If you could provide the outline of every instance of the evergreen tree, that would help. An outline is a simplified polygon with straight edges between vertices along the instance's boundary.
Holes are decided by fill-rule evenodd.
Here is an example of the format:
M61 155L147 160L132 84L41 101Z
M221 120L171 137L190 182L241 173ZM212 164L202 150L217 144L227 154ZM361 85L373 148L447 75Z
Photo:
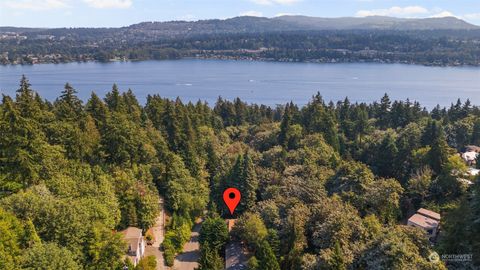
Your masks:
M383 129L385 129L390 126L390 118L391 102L389 96L385 93L380 102L379 108L378 109L376 113L377 121L378 126Z
M20 87L17 91L15 104L19 111L21 116L27 118L34 119L38 119L41 115L40 105L36 98L35 92L31 89L31 85L26 77L23 74L20 83Z
M330 265L331 265L331 269L340 270L346 270L345 259L339 241L336 241L331 260Z
M290 104L287 103L285 107L282 119L280 126L280 132L278 136L278 143L285 148L289 149L288 141L289 143L289 137L292 121L292 114Z
M126 105L122 96L116 84L113 84L111 92L107 93L105 98L105 102L110 110L112 111L124 113L126 112Z
M181 137L180 139L181 131L181 125L174 106L170 101L165 104L165 111L162 122L165 129L167 141L172 151L177 152L180 150L180 145Z
M325 139L335 150L339 150L339 141L337 131L337 125L333 108L327 108L320 94L318 92L313 98L313 99L303 110L302 121L305 128L308 132L313 133L322 133Z
M254 256L252 256L247 262L247 269L250 270L259 270L259 264L258 259Z
M356 106L354 110L354 117L355 121L353 125L354 134L354 138L359 140L359 143L362 143L362 139L363 137L367 132L369 128L368 115L368 113L364 107L365 106Z
M387 177L393 177L395 174L395 166L392 166L392 161L397 159L398 150L396 146L394 138L391 134L387 134L383 139L375 152L377 153L374 158L374 162L373 166L377 168L377 172L380 176Z
M18 265L21 253L22 253L22 237L24 234L23 228L21 222L12 214L0 208L0 267L3 269L18 269Z
M176 144L181 155L187 167L191 173L194 178L199 178L201 169L198 160L196 145L195 146L196 139L196 135L190 119L188 111L183 106L178 98L175 104L176 117L179 118L181 124L181 128L178 134L179 140Z
M218 252L207 244L201 247L200 252L200 257L198 262L199 264L199 270L220 270L224 269L224 263Z
M280 270L280 267L272 250L270 246L267 241L261 241L255 253L255 257L258 259L259 269L266 270Z
M123 92L122 98L126 108L126 113L129 117L130 120L136 123L140 123L143 122L142 119L142 109L136 97L131 89L128 89L128 91L124 93Z
M220 160L214 147L213 143L210 141L208 141L205 149L207 158L206 167L206 168L209 173L210 179L212 182L219 172L220 168L219 169L220 164Z
M228 229L226 225L225 220L217 216L218 217L210 217L205 219L202 225L202 229L199 238L199 242L202 247L207 246L213 250L219 252L223 249L224 246L227 242L229 235Z
M124 254L126 247L120 234L112 234L112 232L101 224L95 224L89 231L87 235L88 239L86 244L87 256L86 264L88 269L118 269L121 265L121 259Z
M433 142L438 136L440 132L440 125L438 121L434 120L429 120L424 130L421 138L421 142L423 146L431 145Z
M22 238L23 245L27 247L32 247L37 244L41 243L41 240L37 233L34 225L31 219L27 219L24 224L24 235Z
M203 222L202 227L199 238L201 255L199 261L200 269L209 269L207 270L223 269L224 263L219 254L223 249L228 239L228 230L225 222L222 218L218 217L208 218Z
M325 117L324 120L324 126L322 132L323 130L324 137L327 143L330 144L337 152L340 148L340 147L337 130L336 123L332 113L328 112L327 112Z
M0 172L5 176L4 180L0 180L0 188L5 192L13 192L22 187L27 187L32 184L40 182L40 172L47 166L50 158L58 153L58 149L49 146L45 140L44 134L35 120L23 117L16 107L11 98L4 95L0 121L0 161Z
M450 149L448 145L443 131L440 130L439 134L436 134L436 137L433 139L429 153L429 164L433 171L437 174L443 173L448 161ZM449 171L444 173L450 173Z
M480 145L480 119L476 119L474 123L473 130L471 138L471 144L476 145Z
M131 165L139 159L139 147L142 143L136 131L137 127L130 121L127 118L125 114L114 113L104 127L104 133L101 140L101 150L105 153L107 161L114 164L129 164Z
M83 109L81 100L76 96L77 92L69 83L66 83L60 97L56 100L55 105L55 110L58 117L63 120L73 121L77 120L81 113Z
M95 121L96 124L99 129L103 129L109 117L109 112L108 108L105 104L96 94L92 92L91 96L86 105L86 111L92 116Z
M242 169L243 174L241 177L241 191L242 197L241 204L242 208L246 210L251 209L255 206L256 200L256 193L258 186L258 182L257 177L253 163L252 159L248 153L246 153L243 158L244 158L243 162L243 171Z
M350 107L351 105L349 100L348 97L345 97L344 101L340 104L339 113L339 118L340 122L346 124L350 119ZM348 125L343 125L344 131L346 131L349 129L349 125L347 124Z
M242 102L239 98L236 98L234 101L235 120L235 125L239 126L240 125L244 124L245 121L247 116L247 111L246 104Z

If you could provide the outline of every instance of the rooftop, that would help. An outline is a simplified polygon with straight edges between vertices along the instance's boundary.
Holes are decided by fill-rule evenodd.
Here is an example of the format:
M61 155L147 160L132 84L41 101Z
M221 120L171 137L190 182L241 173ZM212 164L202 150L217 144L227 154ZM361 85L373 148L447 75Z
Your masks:
M437 228L439 224L439 221L422 215L420 214L414 214L413 216L408 219L409 223L412 223L417 225L421 227L426 229L430 229Z
M125 239L132 238L137 238L142 237L142 229L134 227L128 227L128 228L120 232L121 233L123 234Z
M433 219L439 221L441 218L440 214L437 213L423 208L420 208L417 212L417 213L422 215Z
M480 153L480 147L478 146L472 145L469 145L465 146L465 152L475 152Z
M480 172L480 170L475 168L469 168L468 171L469 174L473 176L475 176L479 174Z
M468 152L466 152L462 154L462 158L466 161L475 161L477 157L478 154L479 156L479 153L472 151Z
M124 239L127 243L129 247L129 251L135 253L143 236L142 234L142 230L138 228L134 227L128 227L128 228L120 232L124 237Z

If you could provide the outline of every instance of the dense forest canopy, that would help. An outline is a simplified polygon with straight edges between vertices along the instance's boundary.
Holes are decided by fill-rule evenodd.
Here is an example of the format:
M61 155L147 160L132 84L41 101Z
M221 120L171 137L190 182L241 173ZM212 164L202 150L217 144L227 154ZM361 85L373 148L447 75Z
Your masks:
M15 97L3 96L0 107L0 269L121 269L126 246L117 232L131 225L147 230L155 221L160 196L165 199L165 206L171 215L162 249L168 265L189 237L193 221L207 211L200 236L201 252L200 269L223 269L223 251L229 235L224 219L230 216L220 197L225 187L237 187L244 197L235 213L237 221L231 236L244 242L252 256L249 261L250 269L437 269L464 267L472 269L480 264L480 183L467 173L467 168L458 154L467 145L480 145L480 108L467 101L456 101L448 108L435 107L430 112L414 101L391 101L387 94L375 103L352 103L347 99L328 103L317 93L303 108L291 103L273 108L263 105L247 104L238 98L232 101L220 98L212 107L202 101L184 104L180 98L171 101L156 94L148 96L145 105L138 102L132 90L122 91L116 86L103 98L93 93L85 103L77 97L75 87L67 83L54 102L45 100L34 91L27 78L22 77ZM442 213L442 231L437 243L432 247L423 231L402 224L420 206ZM434 250L441 254L472 254L473 262L439 262L428 259ZM469 185L459 179L469 179L473 184Z

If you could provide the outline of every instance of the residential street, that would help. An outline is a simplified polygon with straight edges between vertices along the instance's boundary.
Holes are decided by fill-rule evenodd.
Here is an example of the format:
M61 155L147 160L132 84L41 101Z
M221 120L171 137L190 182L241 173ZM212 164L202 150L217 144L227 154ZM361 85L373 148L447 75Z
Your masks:
M164 239L164 218L163 198L160 198L159 202L160 206L160 212L156 219L156 224L152 227L152 231L154 235L155 241L152 245L147 245L145 252L145 256L154 255L157 259L157 270L163 270L168 268L164 264L163 254L159 248Z
M177 256L174 262L173 270L194 270L198 265L197 261L200 257L199 244L199 234L201 227L201 220L198 220L192 231L190 241L185 244L184 248L182 253Z

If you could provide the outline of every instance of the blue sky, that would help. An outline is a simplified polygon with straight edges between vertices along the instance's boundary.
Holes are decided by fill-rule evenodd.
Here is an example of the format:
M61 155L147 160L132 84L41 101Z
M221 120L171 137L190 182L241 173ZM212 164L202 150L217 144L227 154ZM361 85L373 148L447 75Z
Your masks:
M321 17L361 16L380 15L400 17L417 18L455 16L474 24L480 25L480 0L337 0L0 0L0 26L50 27L113 27L124 26L144 21L193 20L216 18L221 19L244 15L271 17L287 14L297 14Z

